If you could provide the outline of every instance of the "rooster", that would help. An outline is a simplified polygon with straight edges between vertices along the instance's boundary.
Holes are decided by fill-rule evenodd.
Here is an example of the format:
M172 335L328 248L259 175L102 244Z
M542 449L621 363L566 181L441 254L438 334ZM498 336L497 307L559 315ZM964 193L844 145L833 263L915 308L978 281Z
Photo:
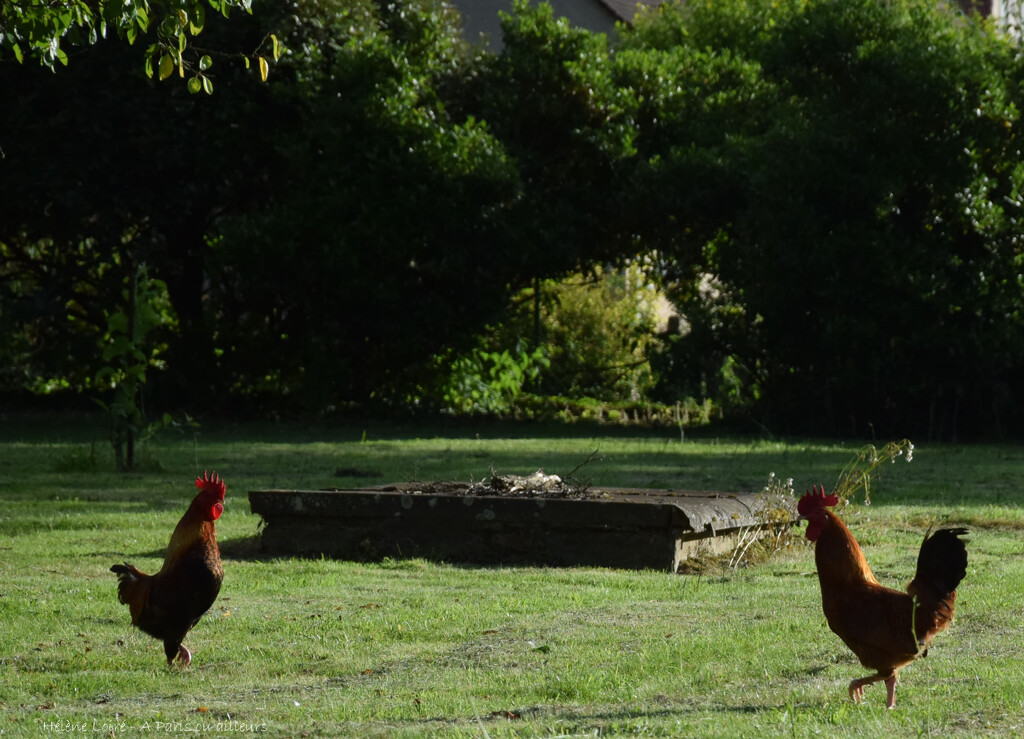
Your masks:
M966 528L941 529L925 537L919 553L916 574L904 592L882 586L874 577L857 542L845 524L828 509L839 502L837 494L826 496L822 486L805 494L798 503L798 514L808 522L806 538L815 543L815 558L822 595L823 610L829 626L849 647L864 666L877 671L873 675L852 680L848 690L852 701L861 702L865 685L884 680L887 690L887 708L894 708L897 671L920 656L926 656L933 637L947 627L953 616L958 585L966 574L967 556L965 544L959 537L968 533Z
M223 569L216 540L214 521L222 514L226 485L215 472L211 477L205 473L194 482L200 490L172 533L162 568L156 574L147 575L128 563L113 565L110 570L118 575L118 597L120 602L129 606L132 624L146 633L162 641L169 666L177 658L185 668L190 664L192 655L182 643L185 636L213 604L219 592L223 578Z

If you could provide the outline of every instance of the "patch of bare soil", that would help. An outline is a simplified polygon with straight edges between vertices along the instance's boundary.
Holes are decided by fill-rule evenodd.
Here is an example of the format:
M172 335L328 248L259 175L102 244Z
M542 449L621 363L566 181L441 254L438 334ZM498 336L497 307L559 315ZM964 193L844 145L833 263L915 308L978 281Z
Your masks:
M596 497L600 495L590 490L589 486L580 486L565 482L559 476L545 474L542 469L530 475L493 475L487 479L472 483L445 481L438 481L425 483L413 492L426 495L452 495L530 498L585 499Z

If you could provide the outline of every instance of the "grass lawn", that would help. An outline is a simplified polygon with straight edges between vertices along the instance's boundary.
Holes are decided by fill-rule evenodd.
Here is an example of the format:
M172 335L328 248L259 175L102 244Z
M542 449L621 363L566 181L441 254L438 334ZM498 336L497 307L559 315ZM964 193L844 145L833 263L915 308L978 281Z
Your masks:
M1024 510L1021 506L1024 449L1013 446L917 446L913 462L884 465L868 505L851 506L843 513L880 581L901 588L912 575L922 535L931 523L969 525L969 564L953 626L937 638L929 656L904 669L895 711L885 710L882 684L868 688L864 705L852 705L845 692L849 680L868 673L824 623L811 548L803 546L758 566L693 575L596 569L478 568L420 560L363 562L261 558L254 544L260 521L248 511L249 489L342 487L408 480L480 480L494 467L499 473L568 473L597 449L599 458L578 472L594 484L757 491L774 471L802 490L818 482L830 487L861 444L703 438L681 442L677 434L586 428L509 426L391 427L205 426L196 437L168 432L146 444L141 472L117 475L98 420L6 417L0 421L0 730L4 736L373 736L817 736L1024 735ZM169 535L195 491L191 481L205 469L218 471L228 484L227 509L217 524L227 576L219 600L186 640L195 657L189 669L167 668L159 642L131 629L127 608L117 602L111 564L127 559L148 572L159 568Z

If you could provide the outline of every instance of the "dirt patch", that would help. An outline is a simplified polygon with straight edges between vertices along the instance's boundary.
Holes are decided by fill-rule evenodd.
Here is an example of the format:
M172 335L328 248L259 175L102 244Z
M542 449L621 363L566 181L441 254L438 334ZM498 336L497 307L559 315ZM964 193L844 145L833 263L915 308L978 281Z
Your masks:
M425 495L488 496L497 497L571 499L582 500L601 497L606 495L600 491L593 490L588 486L575 485L562 480L559 476L545 474L542 469L534 473L526 476L512 475L494 475L488 479L477 482L438 481L425 483L414 489L405 490L411 494Z

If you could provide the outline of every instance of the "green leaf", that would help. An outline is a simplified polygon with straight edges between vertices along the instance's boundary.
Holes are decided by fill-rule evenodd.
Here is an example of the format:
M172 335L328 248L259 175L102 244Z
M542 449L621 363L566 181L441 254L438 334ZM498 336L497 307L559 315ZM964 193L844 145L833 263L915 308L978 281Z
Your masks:
M201 5L196 5L194 9L194 19L190 24L190 30L193 36L199 35L205 26L205 8Z
M107 318L108 331L112 333L126 333L128 328L128 319L126 315L123 311L119 311L112 314Z
M175 65L173 60L169 54L165 54L160 58L159 71L159 80L162 81L170 77L174 70Z
M131 342L124 336L116 336L103 350L103 360L108 361L115 358L129 356L134 353L135 350Z
M202 79L202 84L204 91L208 94L212 94L213 90L213 85L212 81L209 77L203 76Z
M205 55L200 58L199 63L199 67L201 71L205 71L209 70L212 66L213 62L212 58L208 55Z
M153 78L155 70L154 64L158 64L158 60L160 51L158 44L151 44L146 51L145 64L145 72L148 78Z
M270 34L270 38L272 43L273 51L273 57L276 62L280 58L281 48L280 43L278 39L275 34Z
M202 83L198 76L194 76L188 80L187 84L189 92L194 94L199 92L203 87Z
M269 71L269 67L268 63L264 57L260 56L258 59L261 79L264 82L266 82L268 75Z
M23 55L22 51L20 47L16 42L12 46L13 51L16 59L19 63L23 63Z

